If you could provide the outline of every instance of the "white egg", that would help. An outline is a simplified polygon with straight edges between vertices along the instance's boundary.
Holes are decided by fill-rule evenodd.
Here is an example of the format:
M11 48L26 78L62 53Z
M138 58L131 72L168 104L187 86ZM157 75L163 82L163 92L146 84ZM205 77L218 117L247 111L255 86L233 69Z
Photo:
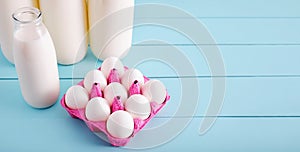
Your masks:
M107 120L109 116L111 111L110 112L110 107L107 101L103 98L99 97L94 97L96 98L91 99L86 106L85 113L86 118L91 121L105 121Z
M118 138L127 138L132 135L134 128L134 122L133 118L128 112L121 110L120 110L111 114L107 120L106 125L108 133L112 136Z
M121 79L121 83L124 85L127 90L129 90L130 87L134 82L136 79L141 87L144 83L144 79L143 75L139 70L135 69L129 69L126 71L125 72Z
M68 107L72 109L80 109L85 108L87 103L88 103L89 99L88 91L84 88L82 86L77 85L70 87L67 91L65 97L65 102Z
M123 103L127 100L128 96L128 92L127 91L123 85L117 82L112 82L114 83L110 83L106 88L105 86L104 93L104 98L108 101L111 106L114 99L116 96L120 96L122 103Z
M114 57L110 57L106 59L105 59L102 64L101 66L101 70L106 78L108 78L109 75L111 70L114 69L116 69L120 77L124 74L124 66L120 60L118 59L120 58Z
M126 102L125 103L125 107L126 111L130 113L133 117L134 118L139 118L143 120L147 119L150 115L151 111L151 106L149 100L144 96L139 94L135 94L135 95L130 96Z
M98 70L93 70L89 71L85 76L84 81L84 87L89 91L87 92L91 92L92 86L93 88L94 83L99 83L102 90L107 86L107 81L102 72Z
M155 102L159 104L161 104L165 101L166 95L167 94L166 89L163 83L158 80L150 80L146 82L145 85L142 86L142 94L151 102Z

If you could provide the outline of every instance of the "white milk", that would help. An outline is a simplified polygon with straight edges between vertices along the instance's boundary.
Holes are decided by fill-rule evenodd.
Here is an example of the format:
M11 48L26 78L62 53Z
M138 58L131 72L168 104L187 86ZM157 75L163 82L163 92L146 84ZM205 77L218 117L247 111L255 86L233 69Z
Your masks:
M37 6L37 1L35 0L0 0L0 42L2 51L7 60L13 63L12 42L13 44L13 32L14 26L12 16L13 13L16 9L27 6Z
M44 108L50 106L55 103L58 97L59 93L59 79L55 49L51 38L46 28L41 21L41 16L39 19L35 19L36 16L28 15L26 17L26 13L18 13L23 14L18 17L22 22L22 23L15 21L16 26L14 34L13 51L15 65L17 72L23 97L28 104L36 108ZM29 8L25 8L17 12L32 12L36 13L39 11L35 8L35 12ZM29 23L24 23L24 21L31 22Z
M44 22L48 29L55 45L58 63L67 65L77 63L85 57L87 50L87 45L88 47L87 40L87 18L86 1L84 0L40 0L39 2L41 10L43 14L43 18Z
M90 46L92 51L96 57L103 60L108 57L112 56L121 58L126 55L131 46L132 40L132 30L134 14L134 0L88 0L88 9L90 37Z

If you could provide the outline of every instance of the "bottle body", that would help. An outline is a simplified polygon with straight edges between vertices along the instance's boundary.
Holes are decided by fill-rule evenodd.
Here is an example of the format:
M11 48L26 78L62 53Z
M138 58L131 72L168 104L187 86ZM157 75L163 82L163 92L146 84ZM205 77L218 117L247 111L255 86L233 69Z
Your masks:
M27 6L32 6L37 7L37 0L0 0L0 39L1 49L3 53L3 54L9 62L14 63L13 58L13 53L12 49L13 45L13 39L14 23L12 17L13 12L19 8Z
M58 71L55 48L50 35L47 29L41 21L41 19L35 19L37 18L41 18L40 12L36 9L30 7L18 9L13 16L15 20L15 27L13 41L13 52L15 64L20 84L21 91L24 98L27 103L33 107L38 108L45 108L53 105L56 101L59 95L59 78Z
M49 31L55 45L58 63L66 65L73 64L78 62L84 58L86 54L88 45L87 38L88 38L87 33L87 29L86 0L40 0L39 2L41 11L43 12L43 19L46 26Z
M90 41L90 46L93 53L97 58L104 60L104 59L112 56L122 58L126 55L131 47L132 43L132 39L134 12L134 0L88 0L89 31Z

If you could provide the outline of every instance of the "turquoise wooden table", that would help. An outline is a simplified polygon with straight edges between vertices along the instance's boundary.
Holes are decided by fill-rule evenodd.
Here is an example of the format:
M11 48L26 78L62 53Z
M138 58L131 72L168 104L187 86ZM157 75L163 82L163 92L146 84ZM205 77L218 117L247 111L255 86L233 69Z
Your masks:
M146 126L145 130L156 129L172 120L174 128L184 122L186 123L182 131L174 133L174 137L158 144L142 150L147 151L226 151L300 151L300 130L300 6L300 2L296 0L231 0L227 1L217 0L192 0L188 1L180 0L136 0L137 5L152 3L174 7L184 12L188 12L192 17L180 16L172 13L146 12L136 12L135 22L145 22L150 21L189 24L196 20L204 26L214 39L215 43L199 42L195 43L181 33L169 27L165 27L152 24L141 25L134 27L133 46L128 56L123 59L125 65L135 66L142 71L145 75L162 81L168 89L171 99L165 108ZM71 118L58 102L50 108L42 110L34 109L28 106L22 98L16 73L14 66L8 63L1 53L0 58L0 151L79 151L132 151L134 147L112 147L89 130L84 123L79 120ZM89 50L85 60L73 66L59 66L61 89L59 100L69 87L83 78L86 72L101 65ZM152 59L132 64L133 59L138 60L136 53L151 57L155 53L170 60L174 58L180 64L182 60L169 53L172 49L179 53L193 65L194 72L174 67L166 61ZM217 79L224 79L226 83L222 108L220 112L214 115L208 115L206 112L213 97L213 81ZM218 48L225 68L225 73L212 73L207 59L199 47L203 49ZM190 103L197 103L192 114L188 113L176 113L181 106ZM204 119L216 119L212 126L205 132L201 134L199 130ZM141 132L131 144L142 142L148 138ZM190 96L196 96L195 100L191 101L183 95L184 90ZM158 139L162 139L163 134L152 134ZM166 133L173 128L160 131ZM194 84L199 88L193 91ZM187 83L189 87L183 87Z

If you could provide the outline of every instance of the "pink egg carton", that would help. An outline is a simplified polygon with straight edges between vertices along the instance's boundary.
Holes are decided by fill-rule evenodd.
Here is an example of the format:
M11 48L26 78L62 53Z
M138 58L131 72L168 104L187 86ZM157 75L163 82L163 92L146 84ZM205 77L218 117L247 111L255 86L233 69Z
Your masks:
M162 104L157 104L156 102L152 102L150 103L151 107L151 111L150 115L147 119L143 120L136 118L134 120L134 130L131 136L127 138L118 138L111 136L108 132L106 128L106 121L101 121L97 122L89 121L85 116L85 108L81 109L72 109L67 106L65 102L65 94L63 97L60 102L63 108L65 108L69 115L74 118L79 119L85 122L91 131L96 132L103 132L107 137L110 143L114 146L125 146L130 140L132 138L158 113L166 104L169 101L170 97L167 92L167 94L165 100ZM103 92L102 92L99 84L95 83L89 95L91 99L95 97L103 97ZM115 97L115 98L111 106L111 113L118 110L124 110L124 107L119 97ZM130 96L134 94L142 94L139 84L138 84L136 80L131 86L129 90L129 94ZM108 84L114 82L120 82L120 80L116 70L112 70L109 75L107 80ZM145 83L150 80L150 79L144 76L144 79ZM83 86L83 79L82 81L78 83L78 85ZM124 67L126 71L129 68L125 67ZM97 70L101 70L101 66L100 68Z

